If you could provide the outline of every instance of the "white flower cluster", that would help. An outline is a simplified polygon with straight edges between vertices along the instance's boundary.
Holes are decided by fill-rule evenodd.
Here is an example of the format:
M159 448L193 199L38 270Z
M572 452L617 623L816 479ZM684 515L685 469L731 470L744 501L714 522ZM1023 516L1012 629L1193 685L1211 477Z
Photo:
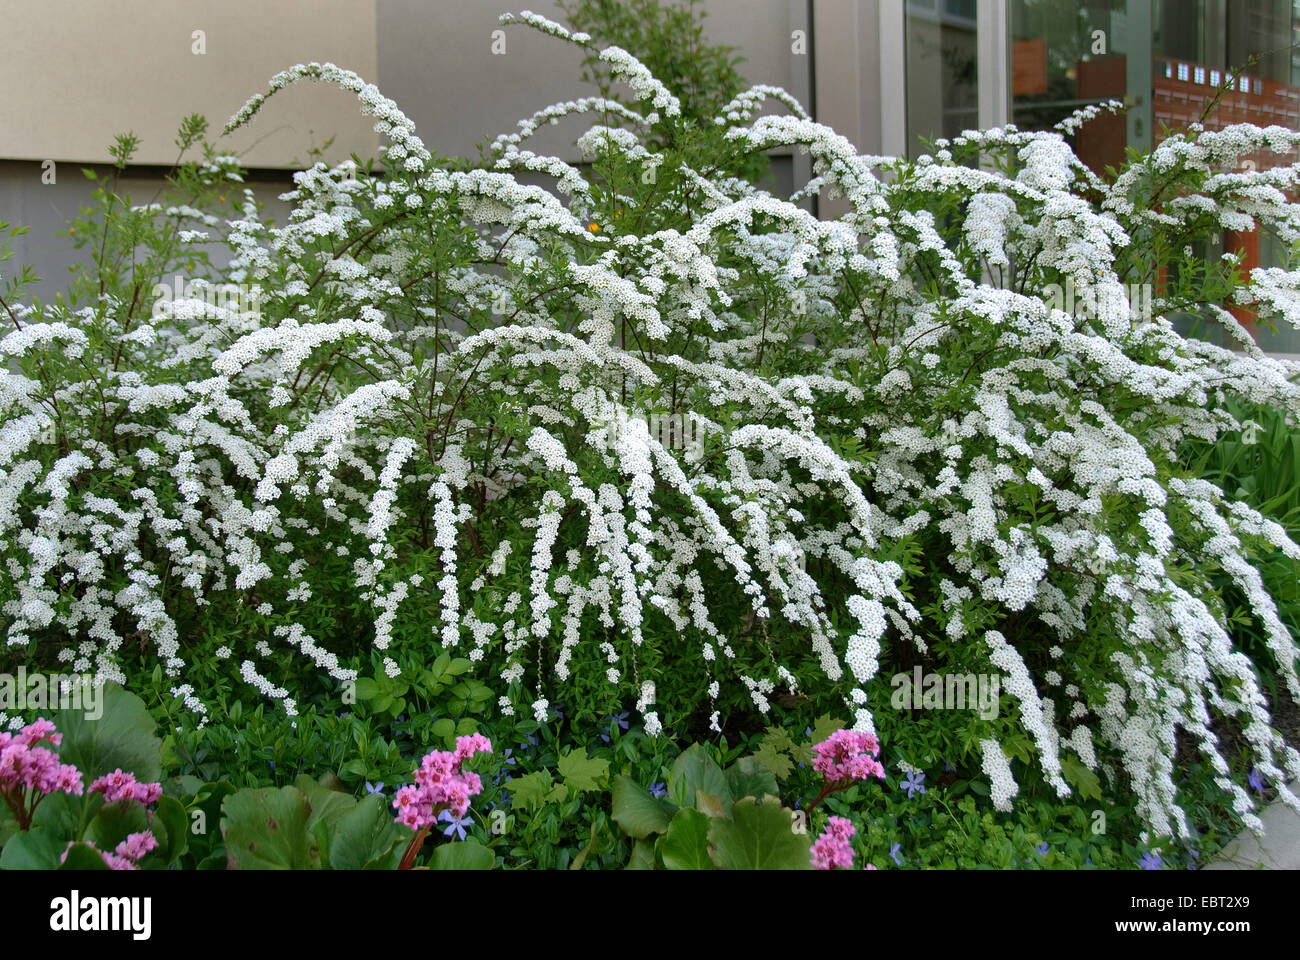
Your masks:
M1237 174L1233 158L1300 144L1294 131L1240 127L1174 136L1106 184L1079 162L1063 138L1094 111L1055 132L970 131L914 161L865 156L781 91L760 85L735 98L707 128L717 154L795 147L812 155L813 179L797 195L844 196L849 212L827 220L670 150L662 131L682 123L680 101L628 52L612 46L598 56L637 101L571 100L540 110L493 144L487 170L437 166L398 107L354 74L329 64L303 64L273 78L270 93L305 78L350 90L387 140L382 176L363 175L355 161L298 172L285 225L263 222L250 195L231 221L181 207L143 212L200 223L233 254L223 276L265 291L257 314L178 299L146 323L119 289L84 307L14 305L0 348L0 607L7 644L122 680L126 652L151 648L189 710L207 710L190 660L206 655L294 715L298 702L272 677L304 667L348 683L358 667L322 610L361 598L373 612L365 638L394 677L401 655L458 648L495 683L498 709L546 720L563 684L585 669L633 702L651 736L707 698L710 728L721 732L728 696L767 714L782 691L831 688L862 731L875 731L871 692L892 645L997 669L1047 783L1065 796L1065 759L1120 772L1152 831L1186 831L1171 764L1180 731L1191 736L1243 818L1254 816L1210 728L1216 715L1236 718L1258 769L1272 781L1300 775L1300 758L1274 730L1252 664L1235 647L1212 580L1225 575L1246 599L1282 681L1299 697L1295 644L1254 563L1261 550L1300 556L1285 530L1208 482L1185 476L1180 447L1242 429L1216 407L1231 396L1300 413L1296 366L1264 357L1222 307L1209 310L1246 348L1240 352L1181 337L1168 317L1206 305L1170 294L1144 313L1119 294L1152 267L1145 237L1257 225L1300 238L1295 165ZM1300 326L1300 270L1256 269L1234 300ZM576 139L596 160L588 170L519 147L544 123L595 117ZM995 805L1006 810L1019 789L992 727L978 734ZM585 46L590 39L527 12L506 18ZM197 623L232 617L241 625L206 648ZM670 671L674 690L694 676L689 703L655 702ZM611 182L607 169L644 172L653 165L658 183ZM1046 291L1070 285L1088 306L1067 308ZM265 98L254 97L229 124L251 123ZM205 175L236 180L239 170L224 159Z
M990 779L991 795L995 808L1004 812L1010 812L1012 808L1011 801L1020 791L1013 777L1008 760L999 743L993 739L986 739L981 742L983 772Z

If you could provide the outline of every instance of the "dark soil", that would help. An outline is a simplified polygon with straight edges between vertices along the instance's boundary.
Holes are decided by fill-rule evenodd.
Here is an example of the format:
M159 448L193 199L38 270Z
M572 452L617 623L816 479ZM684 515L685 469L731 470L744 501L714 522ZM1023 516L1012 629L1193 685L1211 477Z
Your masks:
M1288 745L1300 751L1300 707L1290 695L1284 684L1279 682L1276 688L1276 697L1266 692L1272 725L1281 734ZM1236 757L1249 756L1250 745L1242 733L1241 725L1233 720L1217 716L1212 716L1211 729L1218 739L1220 752L1231 762ZM1191 737L1180 735L1177 756L1177 765L1181 770L1191 763L1201 760L1198 747Z
M1285 687L1281 687L1272 713L1273 725L1283 735L1290 746L1300 750L1300 706L1291 697Z

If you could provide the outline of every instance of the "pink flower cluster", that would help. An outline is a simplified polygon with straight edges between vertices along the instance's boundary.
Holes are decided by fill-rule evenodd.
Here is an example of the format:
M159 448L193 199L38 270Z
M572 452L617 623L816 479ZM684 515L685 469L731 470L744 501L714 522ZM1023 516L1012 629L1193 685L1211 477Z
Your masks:
M162 788L160 783L139 783L132 773L124 772L119 768L112 773L96 779L91 785L90 791L103 793L106 804L125 799L135 800L146 806L157 801L161 795Z
M111 870L138 870L136 863L157 846L157 840L151 832L140 832L131 834L115 848L113 853L97 851ZM67 849L60 857L60 864L66 860L67 853L76 843L70 842Z
M36 807L44 796L57 791L80 796L83 792L82 774L73 765L61 763L58 755L40 744L60 745L62 737L50 720L39 719L15 734L0 731L0 796L15 815L20 829L28 829Z
M481 791L482 785L478 774L462 770L463 762L478 752L492 753L491 741L479 734L457 738L455 751L433 751L424 757L420 767L414 774L416 782L398 790L392 806L399 811L396 820L418 832L432 825L442 810L448 810L457 818L463 817L469 809L471 798Z
M883 779L885 775L884 767L874 758L879 752L879 743L873 735L842 729L832 734L827 740L814 746L815 757L812 768L824 775L828 783L833 784L849 781L864 780L871 776Z
M817 869L826 870L838 868L847 869L852 867L854 854L850 841L857 831L848 819L836 816L829 817L827 828L812 845L811 854L812 865Z

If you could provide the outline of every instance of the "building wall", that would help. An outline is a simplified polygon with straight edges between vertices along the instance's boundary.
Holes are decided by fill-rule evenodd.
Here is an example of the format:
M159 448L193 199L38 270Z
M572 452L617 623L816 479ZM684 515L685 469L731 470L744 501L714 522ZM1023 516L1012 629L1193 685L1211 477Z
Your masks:
M299 62L331 61L373 80L377 72L375 0L153 0L0 0L0 113L0 158L91 163L109 160L108 148L117 134L129 129L142 139L136 163L170 165L176 159L175 136L182 117L197 112L207 116L214 135L251 95L264 92L271 76ZM338 137L330 156L345 159L350 153L373 154L378 139L350 95L318 84L302 84L271 97L254 125L228 138L229 147L250 167L291 168L330 135ZM195 31L202 31L203 53L196 53Z
M518 5L492 0L453 3L418 0L377 0L378 85L414 122L427 147L440 153L472 157L484 139L515 131L517 121L550 104L596 94L596 89L579 80L583 52L577 47L521 26L501 27L497 19L501 11L522 9ZM704 25L709 40L738 47L745 60L740 69L749 82L778 85L798 95L808 70L807 57L791 55L791 12L806 8L806 3L787 0L708 0ZM571 142L581 121L577 119L537 132L532 149L572 160L578 159ZM554 0L534 0L522 7L562 23L565 19ZM504 28L504 53L493 54L493 32Z
M63 233L90 193L79 167L106 164L115 135L130 130L142 140L123 185L135 197L151 197L176 158L175 135L183 117L196 112L208 117L210 139L253 94L264 93L271 76L299 62L333 62L378 85L414 122L427 147L443 155L476 156L477 146L551 103L594 93L580 78L580 50L521 26L505 27L505 53L491 52L500 12L528 8L553 19L564 20L553 0L516 4L494 0L245 0L0 0L0 88L11 94L0 99L0 220L25 224L30 232L10 243L16 263L33 263L42 278L35 295L52 298L82 255ZM250 125L218 141L255 173L254 187L274 215L292 172L309 162L310 151L335 138L323 156L327 162L375 155L380 141L353 95L319 83L298 83L270 97ZM708 0L705 32L711 41L738 47L748 81L782 86L812 107L812 45L793 53L791 31L809 31L811 0ZM538 132L533 148L577 160L572 142L581 120L576 119ZM809 161L786 150L773 161L773 187L787 193L809 176ZM53 161L53 183L45 166Z
M69 224L90 201L91 183L82 175L80 163L58 165L55 183L42 182L42 165L35 161L0 160L0 220L29 227L28 233L6 242L14 257L0 267L0 272L9 277L24 264L32 264L40 278L28 294L49 303L66 287L70 267L89 261L88 251L77 249L72 237L67 235ZM292 187L287 170L255 176L246 183L266 207L266 215L283 223L289 207L277 197ZM150 203L163 183L162 176L153 168L133 168L119 180L118 188L133 204ZM112 169L104 165L93 168L101 175ZM215 262L221 262L220 253L215 249L211 251Z
M299 62L333 62L375 83L414 120L425 143L438 153L471 156L482 139L513 130L517 121L545 105L595 92L579 80L580 49L522 27L505 27L505 53L491 52L499 14L513 5L496 0L241 0L107 0L91 3L80 0L0 0L0 88L12 94L0 99L0 159L104 163L115 135L129 129L142 139L135 163L168 166L175 158L174 137L181 118L196 111L207 116L214 132L276 73ZM248 167L292 169L329 136L338 138L326 159L373 154L379 141L352 96L321 84L303 83L275 94L252 125L225 140ZM741 70L751 82L778 85L806 98L809 57L791 54L791 21L806 22L807 0L709 0L705 25L709 39L738 47L746 60ZM571 153L563 128L538 135L538 149ZM543 16L563 20L554 0L533 0L528 6ZM202 31L203 53L195 53L194 31Z

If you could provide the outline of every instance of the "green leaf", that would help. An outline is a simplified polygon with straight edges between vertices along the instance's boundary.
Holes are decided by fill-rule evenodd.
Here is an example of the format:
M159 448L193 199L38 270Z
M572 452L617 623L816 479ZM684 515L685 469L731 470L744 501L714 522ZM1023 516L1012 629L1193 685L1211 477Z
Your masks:
M716 795L708 793L702 790L697 790L694 806L696 810L710 817L727 817L729 812L728 808L724 803L721 798Z
M307 800L309 810L308 829L312 828L318 823L324 822L332 829L338 821L356 806L357 800L351 794L328 788L305 774L300 774L295 778L293 786L300 790Z
M733 799L725 775L701 745L694 744L681 754L674 763L669 775L669 792L678 806L690 806L699 790L717 797L728 807Z
M429 672L435 681L441 681L447 672L452 659L450 654L445 651L438 656L430 667Z
M768 769L775 778L784 780L794 769L793 761L770 742L765 739L753 756L756 761Z
M59 857L67 846L67 840L56 835L44 828L34 826L29 830L21 832L7 842L0 854L0 870L51 870L59 867Z
M653 842L647 839L640 839L635 841L629 860L624 869L631 870L655 870L655 846Z
M733 797L739 799L747 796L759 798L769 794L774 795L778 793L777 779L771 770L754 756L747 756L739 759L725 771L728 783Z
M193 806L204 811L209 822L216 822L220 819L221 806L225 798L236 792L235 786L227 780L205 783L194 796Z
M664 805L639 784L627 776L620 775L614 779L612 790L612 808L611 817L624 832L636 840L664 831L668 827L670 820Z
M791 812L774 797L767 797L762 803L748 797L734 804L731 819L712 818L707 839L713 848L709 856L719 869L776 869L799 870L811 869L810 852L812 841L808 834L793 832Z
M203 781L194 776L187 774L168 778L162 782L164 793L169 796L178 798L193 797L203 788Z
M667 869L674 870L712 870L714 866L708 855L708 840L711 818L691 808L681 808L674 816L665 835L660 838L657 845L657 851Z
M294 787L239 790L224 800L221 827L231 865L235 869L319 869L321 865L319 849L307 825L310 814L309 804L304 794Z
M1074 757L1064 756L1061 760L1061 767L1064 778L1077 789L1080 797L1084 799L1100 800L1102 796L1100 781L1097 775Z
M74 844L67 852L66 859L57 869L61 870L110 870L100 852L86 842Z
M351 780L361 780L365 778L368 773L368 766L366 762L359 758L355 758L344 763L340 770L340 774L344 779Z
M440 718L431 725L431 733L445 743L449 743L455 735L456 724L455 721L449 718Z
M824 714L816 719L813 726L813 730L810 742L815 745L826 741L831 735L844 727L842 722L833 718L828 714Z
M377 795L368 795L343 815L337 822L329 845L328 862L333 870L375 869L396 869L406 842L411 838L411 831L397 824L385 800Z
M83 820L83 814L88 817L93 812L87 809L102 804L102 795L85 792L81 798L61 792L48 795L40 802L33 819L33 826L43 827L53 835L64 837L67 841L80 837Z
M379 684L374 679L367 677L361 677L356 680L355 685L355 694L359 701L368 701L373 699L379 694L380 690Z
M609 765L608 761L603 759L587 758L585 748L579 748L559 757L557 767L567 786L578 792L588 792L604 789L608 779Z
M491 870L495 863L495 856L490 849L473 840L447 843L436 848L431 858L430 868L437 870Z
M356 806L357 800L350 794L330 789L305 774L300 774L295 778L294 785L306 797L310 814L306 826L316 843L322 864L330 862L332 837L337 823Z
M591 825L590 839L588 843L582 850L569 866L569 870L580 870L591 852L595 849L597 838L597 824L593 821Z
M58 751L62 762L72 764L80 769L86 784L117 769L132 773L140 782L158 782L161 777L161 741L155 734L155 723L141 700L118 685L108 683L99 689L100 718L88 720L86 709L53 711L53 720L63 737Z
M190 832L190 821L185 809L174 797L164 796L158 800L155 810L153 824L155 836L159 833L160 825L164 835L160 840L159 849L155 851L162 861L169 865L177 860L187 851Z
M134 800L126 799L107 804L101 808L87 828L84 839L106 852L111 852L132 833L149 832L149 821L143 806Z
M784 728L769 725L762 739L762 744L770 746L773 750L781 752L789 752L796 745Z
M520 810L537 809L549 802L565 799L567 792L563 785L553 785L550 771L542 770L512 779L508 785L512 806Z

